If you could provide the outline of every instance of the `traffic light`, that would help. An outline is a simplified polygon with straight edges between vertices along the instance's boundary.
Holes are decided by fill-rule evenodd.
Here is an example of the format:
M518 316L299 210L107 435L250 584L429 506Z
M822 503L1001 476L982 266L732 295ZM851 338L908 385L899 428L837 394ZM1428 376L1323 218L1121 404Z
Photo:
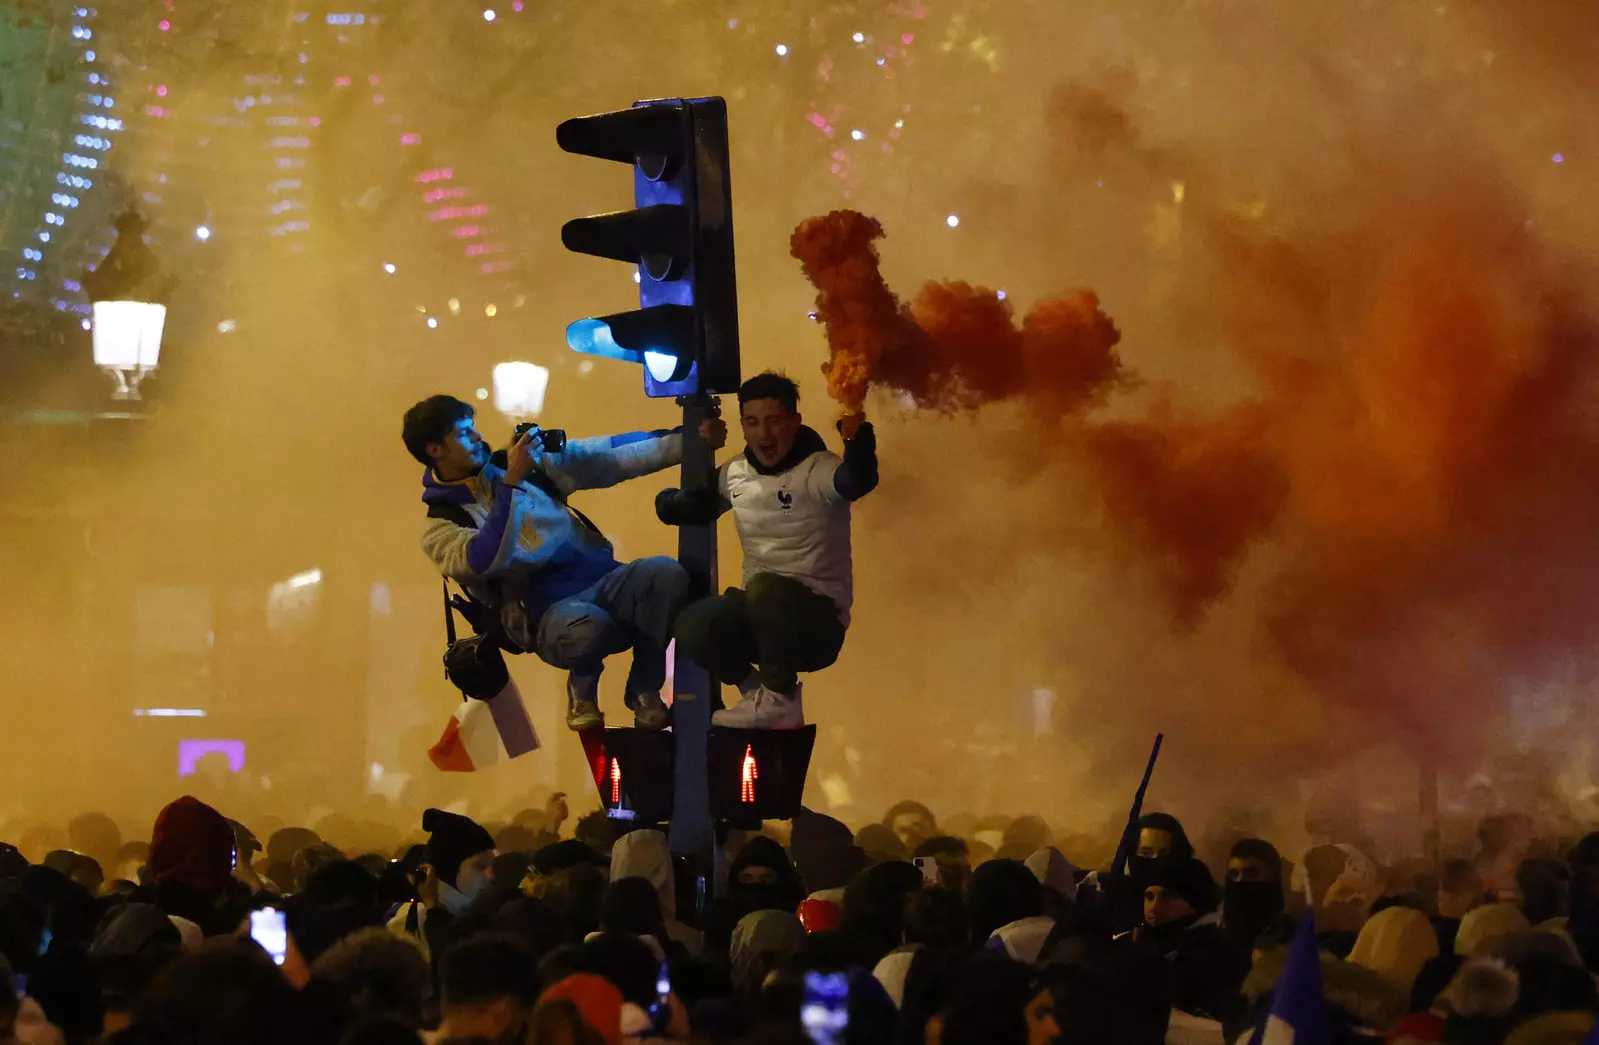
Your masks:
M815 725L795 730L749 730L714 728L709 732L708 761L710 803L713 818L736 823L792 819L800 810L807 771L816 735Z
M567 344L577 351L638 363L644 368L646 394L652 397L733 393L741 383L726 104L720 97L693 99L659 99L638 102L630 109L567 120L557 127L557 142L564 151L633 165L636 209L575 219L562 226L562 243L571 251L638 264L641 309L577 321L567 327Z
M632 822L637 826L665 823L673 814L675 743L671 733L622 728L584 731L580 736L588 765L608 817Z

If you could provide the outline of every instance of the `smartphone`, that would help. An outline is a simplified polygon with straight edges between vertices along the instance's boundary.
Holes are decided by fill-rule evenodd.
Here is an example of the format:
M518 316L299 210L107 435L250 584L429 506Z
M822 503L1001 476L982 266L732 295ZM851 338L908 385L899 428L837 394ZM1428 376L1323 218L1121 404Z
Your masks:
M285 916L282 912L269 907L250 913L250 935L272 958L275 963L281 966L286 958L288 939Z
M935 885L939 883L938 870L936 858L924 856L914 858L913 863L921 872L925 883Z
M847 976L843 973L822 973L806 972L803 998L800 1011L802 1026L814 1045L841 1045L849 1023L848 1008L849 990Z
M672 1008L670 1000L672 985L667 963L663 961L659 964L656 984L657 992L656 999L649 1009L651 1021L651 1034L655 1037L664 1037L668 1035L672 1017Z

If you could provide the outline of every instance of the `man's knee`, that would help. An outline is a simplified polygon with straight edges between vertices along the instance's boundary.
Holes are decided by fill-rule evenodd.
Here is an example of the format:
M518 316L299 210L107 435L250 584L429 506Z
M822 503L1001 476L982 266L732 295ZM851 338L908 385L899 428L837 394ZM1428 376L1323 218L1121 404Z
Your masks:
M614 621L600 607L585 603L567 603L552 606L541 619L538 629L537 653L542 660L555 667L570 670L595 666L616 648L616 631Z
M634 564L634 569L651 591L659 594L662 598L680 603L687 599L690 588L690 578L688 573L676 559L665 556L655 556L637 560Z
M719 637L729 628L734 614L733 609L725 597L712 596L695 601L684 608L678 616L674 629L674 636L685 654L698 661L720 641Z

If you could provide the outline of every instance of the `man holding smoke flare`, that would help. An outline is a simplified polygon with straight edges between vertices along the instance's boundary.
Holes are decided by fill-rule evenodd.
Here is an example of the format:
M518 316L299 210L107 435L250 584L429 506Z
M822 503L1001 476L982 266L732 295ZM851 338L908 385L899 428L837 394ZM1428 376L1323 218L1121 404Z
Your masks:
M828 450L820 434L802 423L797 384L782 374L767 372L748 379L739 390L740 421L746 443L745 453L720 466L715 487L704 491L665 490L657 497L657 515L668 525L704 525L731 509L743 550L743 586L689 605L678 618L675 634L681 651L722 683L738 687L744 699L712 716L714 725L750 729L800 728L804 721L799 674L831 666L840 654L849 622L853 594L850 506L878 485L875 433L862 414L851 414L838 423L846 444L842 459Z

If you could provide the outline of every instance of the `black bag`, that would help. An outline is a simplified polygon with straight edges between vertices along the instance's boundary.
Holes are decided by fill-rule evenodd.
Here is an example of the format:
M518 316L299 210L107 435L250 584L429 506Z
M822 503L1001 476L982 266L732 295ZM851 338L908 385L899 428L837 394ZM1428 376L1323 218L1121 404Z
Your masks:
M487 700L501 693L509 682L509 676L500 645L488 634L476 634L467 638L457 639L454 625L452 600L448 590L448 582L444 580L444 602L448 646L443 657L445 673L448 679L468 697Z
M509 682L508 670L504 661L500 636L502 631L495 608L461 596L451 596L446 577L442 583L447 642L443 660L446 677L467 697L486 700L500 693ZM475 520L459 504L439 503L429 507L429 517L445 518L467 528L476 528ZM458 610L476 634L458 640L453 615Z

